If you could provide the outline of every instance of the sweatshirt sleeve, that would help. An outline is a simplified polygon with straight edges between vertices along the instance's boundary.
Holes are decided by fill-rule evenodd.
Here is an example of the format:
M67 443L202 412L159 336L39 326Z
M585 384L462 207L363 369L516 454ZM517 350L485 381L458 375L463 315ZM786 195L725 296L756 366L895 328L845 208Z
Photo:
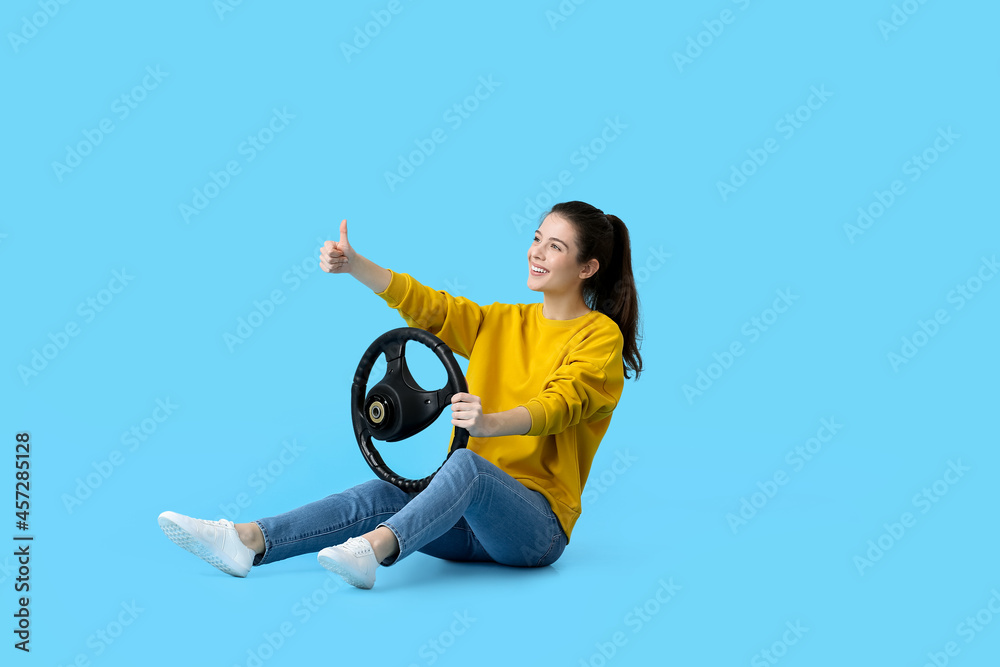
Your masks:
M443 291L437 291L420 283L407 274L390 271L391 279L387 288L378 294L392 308L396 309L409 326L426 330L442 339L456 353L469 359L487 309L463 297L455 297Z
M608 329L589 337L568 353L562 364L546 377L544 386L540 393L523 404L531 416L531 427L526 436L541 436L559 433L582 422L598 421L610 415L620 399L624 383L624 372L622 360L622 336L615 325L612 331Z

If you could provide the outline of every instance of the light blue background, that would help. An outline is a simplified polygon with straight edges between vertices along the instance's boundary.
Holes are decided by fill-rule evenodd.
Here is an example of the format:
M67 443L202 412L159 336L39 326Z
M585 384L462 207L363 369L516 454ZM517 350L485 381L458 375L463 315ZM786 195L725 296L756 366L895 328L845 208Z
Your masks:
M557 1L474 4L401 1L399 13L349 59L342 50L388 3L242 3L222 13L210 2L147 5L121 2L45 4L18 0L3 9L4 145L0 264L9 309L3 325L3 438L12 461L15 432L31 433L31 655L12 649L14 558L0 559L4 664L284 665L354 661L383 665L761 665L772 650L782 665L923 665L954 641L950 665L989 665L1000 655L1000 618L971 633L958 625L987 607L1000 582L997 570L997 333L1000 280L988 280L960 310L952 292L997 255L997 4L988 2L898 2L898 30L879 29L894 16L893 2L563 2L564 21ZM353 440L347 404L354 367L370 340L403 321L354 280L317 271L318 246L347 218L354 247L379 263L480 303L536 301L525 285L525 254L537 216L528 205L568 171L557 200L583 199L621 217L630 228L644 319L643 376L628 385L597 458L571 546L553 567L537 571L444 563L421 555L380 573L372 592L333 586L311 556L256 569L245 581L226 577L168 543L154 521L163 509L214 519L245 493L238 520L271 515L370 478ZM447 426L394 453L414 476L439 462ZM716 185L771 138L779 148L725 202ZM906 189L853 244L844 228L897 179ZM78 167L60 177L52 166L106 118L114 126ZM241 171L187 223L179 210L231 160ZM276 289L284 299L245 342L230 349L224 338ZM391 189L384 176L439 127L446 140ZM736 531L726 518L778 473L788 480ZM907 363L893 367L889 358L939 310L948 318ZM785 456L815 436L825 418L843 426L800 471ZM295 116L251 162L239 146L270 123L275 108ZM905 165L949 129L958 136L914 182ZM134 449L121 438L169 399L177 408ZM781 289L797 297L753 342L744 323L765 316ZM499 83L459 125L444 114L476 91L481 77ZM968 468L933 505L913 501L948 471L950 461ZM74 323L79 328L34 376L18 370ZM127 116L114 101L142 84L148 68L165 74ZM120 465L78 504L65 501L117 452ZM13 545L13 470L4 480L4 542ZM745 351L725 369L710 365L738 340ZM700 396L684 396L701 370L716 377ZM790 136L776 124L796 111L808 119ZM879 539L891 548L868 566L857 564ZM119 294L104 293L116 270L132 276ZM898 539L885 532L908 511L914 520ZM676 65L690 40L704 44L688 64ZM81 302L114 296L90 318ZM655 596L670 581L681 589L664 605ZM813 86L832 95L806 110Z

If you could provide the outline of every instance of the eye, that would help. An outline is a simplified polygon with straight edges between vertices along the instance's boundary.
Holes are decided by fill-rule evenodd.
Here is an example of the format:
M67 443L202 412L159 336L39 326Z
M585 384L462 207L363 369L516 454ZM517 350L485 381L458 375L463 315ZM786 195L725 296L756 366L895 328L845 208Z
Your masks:
M556 250L561 250L561 249L557 244L553 243L552 245L551 243L551 247Z

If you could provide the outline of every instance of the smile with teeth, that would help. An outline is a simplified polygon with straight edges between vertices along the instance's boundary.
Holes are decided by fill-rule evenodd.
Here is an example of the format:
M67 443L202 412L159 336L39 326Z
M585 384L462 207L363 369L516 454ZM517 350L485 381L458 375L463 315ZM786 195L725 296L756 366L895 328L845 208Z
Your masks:
M538 266L531 264L531 272L536 275L543 275L548 273L549 271L542 268Z

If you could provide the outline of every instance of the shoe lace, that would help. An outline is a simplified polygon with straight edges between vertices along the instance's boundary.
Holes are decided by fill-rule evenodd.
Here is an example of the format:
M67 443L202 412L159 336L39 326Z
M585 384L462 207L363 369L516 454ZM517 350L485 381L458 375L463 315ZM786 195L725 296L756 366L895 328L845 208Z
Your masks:
M359 537L355 537L347 540L343 546L356 556L361 556L373 553L373 551L369 542L363 538Z

